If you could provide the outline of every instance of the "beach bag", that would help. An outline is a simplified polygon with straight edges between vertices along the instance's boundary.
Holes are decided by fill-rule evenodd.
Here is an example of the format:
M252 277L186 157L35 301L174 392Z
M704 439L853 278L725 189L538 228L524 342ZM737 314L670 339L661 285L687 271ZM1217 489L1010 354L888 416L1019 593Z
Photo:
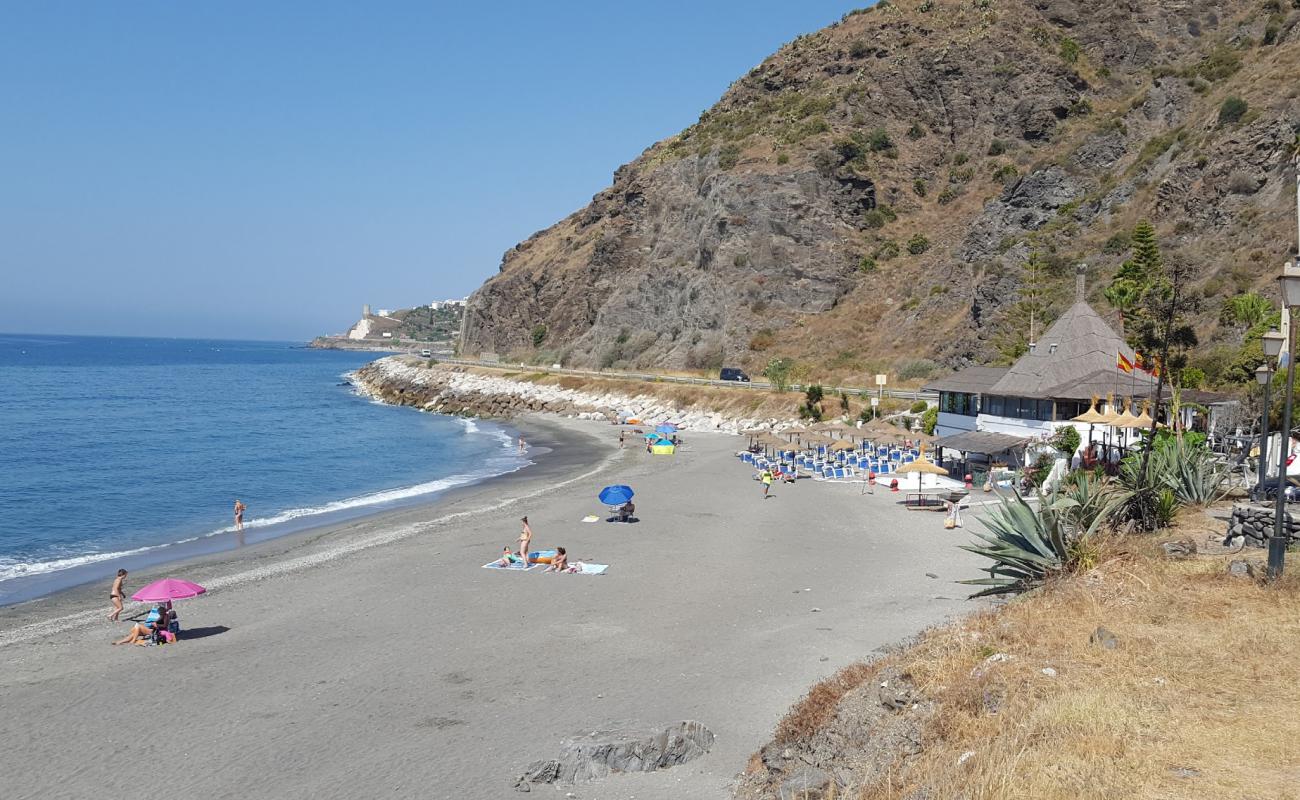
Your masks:
M956 525L955 519L949 517L944 520L944 529L955 529Z

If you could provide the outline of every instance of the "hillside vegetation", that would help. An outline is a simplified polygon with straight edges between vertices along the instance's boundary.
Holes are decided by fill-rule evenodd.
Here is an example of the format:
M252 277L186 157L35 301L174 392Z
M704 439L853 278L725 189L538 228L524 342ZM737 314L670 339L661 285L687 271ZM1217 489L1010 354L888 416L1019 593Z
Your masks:
M1233 297L1250 291L1273 299L1273 281L1296 235L1290 159L1300 127L1300 11L1295 0L1156 0L1140 4L1036 0L902 0L851 13L834 25L794 40L734 83L696 123L615 172L613 184L583 209L507 251L499 271L470 300L461 352L511 354L527 361L602 367L713 369L725 363L760 371L774 358L790 358L821 380L868 383L877 370L923 375L971 363L1007 362L1039 331L1072 299L1074 265L1086 262L1090 300L1100 311L1113 309L1103 294L1126 258L1138 221L1150 219L1166 263L1179 265L1189 279L1199 345L1190 358L1199 382L1216 384L1244 378L1254 317L1224 310Z

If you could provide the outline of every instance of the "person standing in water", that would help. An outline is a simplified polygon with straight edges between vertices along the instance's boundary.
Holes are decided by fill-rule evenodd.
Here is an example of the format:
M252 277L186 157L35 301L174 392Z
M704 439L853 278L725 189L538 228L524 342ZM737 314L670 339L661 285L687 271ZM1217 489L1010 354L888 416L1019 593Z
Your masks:
M518 452L521 456L525 453L526 449L526 443L524 438L521 433L518 440Z
M111 621L118 621L120 615L123 610L124 594L124 580L128 573L126 569L119 569L113 582L110 592L110 599L114 609L106 618Z
M529 556L529 550L533 533L529 524L527 516L521 518L522 528L519 540L519 553L522 559L525 569L530 565Z
M234 519L237 530L242 531L243 529L243 515L246 509L246 507L240 499L236 499L234 506Z

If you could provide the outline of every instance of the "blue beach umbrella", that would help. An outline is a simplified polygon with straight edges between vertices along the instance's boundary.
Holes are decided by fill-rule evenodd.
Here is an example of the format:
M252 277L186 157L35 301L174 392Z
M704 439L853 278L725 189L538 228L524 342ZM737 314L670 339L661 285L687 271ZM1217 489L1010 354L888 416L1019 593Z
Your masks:
M670 423L662 423L655 428L656 432L662 434L670 434L674 433L678 430L676 426Z
M599 495L599 499L603 504L612 506L617 505L621 506L631 500L634 494L633 489L626 485L611 485L603 488Z

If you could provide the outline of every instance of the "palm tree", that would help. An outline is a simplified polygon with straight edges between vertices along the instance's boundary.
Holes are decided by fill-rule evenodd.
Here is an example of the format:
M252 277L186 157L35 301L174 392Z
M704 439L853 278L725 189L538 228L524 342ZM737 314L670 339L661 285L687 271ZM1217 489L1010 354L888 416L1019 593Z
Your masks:
M1131 280L1123 279L1117 279L1104 290L1103 295L1109 304L1118 312L1121 331L1121 335L1125 335L1125 316L1133 311L1141 298L1141 288Z

